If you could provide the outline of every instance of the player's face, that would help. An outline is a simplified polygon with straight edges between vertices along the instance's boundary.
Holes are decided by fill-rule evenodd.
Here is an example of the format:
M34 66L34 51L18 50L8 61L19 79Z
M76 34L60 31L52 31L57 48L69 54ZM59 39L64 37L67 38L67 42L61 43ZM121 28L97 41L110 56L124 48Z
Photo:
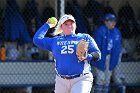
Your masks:
M106 22L105 20L105 24L109 29L113 29L115 27L116 23L115 21L107 20Z
M66 35L70 35L75 33L76 26L75 22L74 22L71 20L67 20L67 21L63 23L61 27L63 31L64 34Z

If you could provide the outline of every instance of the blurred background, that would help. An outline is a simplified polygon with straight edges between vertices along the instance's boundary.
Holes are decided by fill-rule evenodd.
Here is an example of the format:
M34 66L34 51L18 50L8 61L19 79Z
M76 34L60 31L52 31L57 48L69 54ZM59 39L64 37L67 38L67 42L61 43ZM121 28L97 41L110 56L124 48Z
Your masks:
M61 15L66 14L64 13L71 14L76 18L78 28L76 29L76 33L87 33L93 37L93 33L98 26L102 24L102 18L104 14L109 13L114 13L117 17L117 26L120 30L122 35L122 55L121 64L119 67L118 72L127 87L126 88L126 93L140 93L140 69L139 71L140 65L140 0L0 0L0 93L54 93L53 90L54 90L55 76L54 66L55 66L53 55L51 52L41 50L34 45L32 41L33 36L40 26L46 22L48 18L53 16L59 19ZM49 37L55 37L51 34L55 29L52 29L45 35ZM114 93L118 93L114 88Z

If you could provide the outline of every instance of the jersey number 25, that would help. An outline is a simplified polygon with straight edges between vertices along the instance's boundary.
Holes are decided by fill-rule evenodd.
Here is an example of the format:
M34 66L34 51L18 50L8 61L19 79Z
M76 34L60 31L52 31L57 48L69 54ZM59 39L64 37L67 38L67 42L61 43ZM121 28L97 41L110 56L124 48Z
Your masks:
M72 54L74 51L73 47L74 49L74 45L69 45L67 46L62 46L61 54Z

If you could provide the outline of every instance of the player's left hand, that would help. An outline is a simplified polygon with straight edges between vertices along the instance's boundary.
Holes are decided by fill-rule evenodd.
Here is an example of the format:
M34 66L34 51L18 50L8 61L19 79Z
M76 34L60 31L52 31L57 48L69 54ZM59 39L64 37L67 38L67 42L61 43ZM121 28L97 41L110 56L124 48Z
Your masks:
M89 42L85 41L86 40L82 40L80 41L79 41L78 45L77 43L76 53L79 60L79 62L85 60L87 57L88 48Z

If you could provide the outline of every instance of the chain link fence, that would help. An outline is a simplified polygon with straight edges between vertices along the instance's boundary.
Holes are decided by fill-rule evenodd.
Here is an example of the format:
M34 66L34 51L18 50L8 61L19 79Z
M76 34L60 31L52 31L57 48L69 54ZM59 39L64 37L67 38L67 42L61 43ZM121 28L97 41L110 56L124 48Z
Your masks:
M76 19L78 28L76 29L76 33L89 33L92 37L96 28L102 24L102 18L104 14L109 13L114 13L117 17L117 26L120 30L122 35L122 47L123 45L122 54L123 52L122 58L122 62L120 68L118 72L125 77L125 83L130 84L134 84L133 87L130 85L128 85L126 93L138 93L140 92L138 84L140 83L139 67L140 67L140 26L140 4L139 0L65 0L62 2L59 2L63 0L0 0L0 32L1 32L0 37L0 61L1 59L0 68L0 81L1 89L0 93L22 93L27 91L20 91L23 90L19 87L15 90L12 88L2 87L5 86L15 86L13 87L20 86L36 86L32 88L32 93L51 93L52 91L47 89L49 84L54 89L54 81L55 77L54 64L53 62L51 64L47 61L53 61L54 60L52 53L48 51L44 51L38 48L33 44L32 40L34 35L38 28L46 22L48 18L54 16L59 18L58 10L58 6L63 7L65 13L73 15ZM46 36L53 37L52 33L54 29L50 29ZM43 86L39 88L38 86ZM61 5L65 4L65 6Z

